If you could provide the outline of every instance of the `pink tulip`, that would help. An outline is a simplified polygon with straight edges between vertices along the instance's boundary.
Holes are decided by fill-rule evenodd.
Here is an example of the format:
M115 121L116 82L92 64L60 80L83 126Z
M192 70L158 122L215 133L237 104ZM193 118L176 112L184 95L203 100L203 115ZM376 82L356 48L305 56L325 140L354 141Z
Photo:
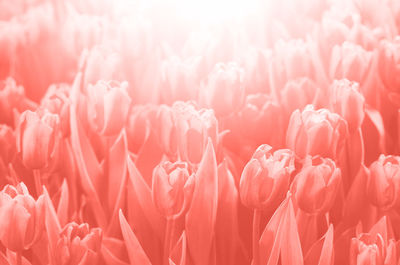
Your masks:
M109 82L99 81L94 85L89 85L87 89L88 95L88 119L93 129L100 134L107 136L118 134L125 124L127 117L131 101L130 97L128 95L127 90L128 84L125 82L120 84Z
M367 195L371 202L376 206L383 209L388 209L392 208L399 203L400 181L400 157L388 155L390 156L381 155L378 160L372 163L370 167L370 172L368 176L367 189Z
M243 204L247 207L254 209L264 209L269 206L279 203L284 197L288 188L290 178L290 174L294 171L294 155L292 151L286 149L278 150L273 153L271 151L271 147L267 145L261 145L255 152L252 158L245 167L242 173L240 181L240 196Z
M318 155L328 157L335 159L343 147L344 142L347 136L347 124L345 120L337 114L333 113L326 109L313 110L315 109L312 105L308 105L303 111L297 110L293 112L290 119L286 137L286 143L289 148L295 151L297 155L303 158L307 155L313 156Z
M191 174L187 163L183 162L178 162L172 163L168 161L159 165L155 168L153 173L152 194L152 198L155 205L159 212L167 218L174 217L178 217L184 213L189 207L194 188L194 176Z
M44 215L43 198L41 195L37 201L29 194L28 190L24 183L20 182L17 186L6 185L0 193L0 240L4 246L11 250L16 252L31 248L33 244L37 242L41 235L44 227Z
M237 64L233 63L224 64L220 63L214 67L213 71L209 74L207 82L201 89L202 94L202 98L206 105L214 110L217 116L226 116L238 110L242 107L244 100L243 71Z
M336 167L335 163L330 158L313 157L307 156L302 169L296 176L292 184L292 188L294 195L299 207L304 211L311 214L318 213L324 213L330 210L334 202L339 190L341 181L341 173L340 169Z
M365 100L363 95L361 94L358 83L352 82L346 79L340 80L335 80L332 85L330 89L330 96L329 98L332 110L340 115L347 121L348 125L349 131L353 132L357 129L361 127L365 114Z
M79 225L73 222L66 225L61 232L53 254L54 256L55 264L60 265L81 265L98 264L102 238L102 230L99 228L95 228L89 229L89 225L85 223Z
M21 115L19 125L17 132L17 146L18 150L21 154L23 163L27 168L34 169L39 169L47 166L56 151L56 144L58 136L59 116L55 114L51 114L47 109L38 109L36 112L26 111Z
M364 234L360 234L357 238L352 238L351 242L350 253L350 265L396 265L396 248L394 240L390 240L388 246L380 234L373 235L366 233Z

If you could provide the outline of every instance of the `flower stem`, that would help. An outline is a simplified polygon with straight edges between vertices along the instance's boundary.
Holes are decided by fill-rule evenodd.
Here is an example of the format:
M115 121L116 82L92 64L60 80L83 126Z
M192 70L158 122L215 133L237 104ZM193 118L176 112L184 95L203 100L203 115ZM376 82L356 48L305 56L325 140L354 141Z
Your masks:
M167 218L166 230L165 235L164 245L163 256L163 264L168 265L169 263L169 256L171 248L172 239L174 224L174 219L172 218Z
M253 256L253 260L252 265L260 265L259 258L259 249L260 229L260 224L261 214L261 210L257 209L255 209L253 215L253 223L252 240Z
M16 254L16 263L17 265L21 265L22 263L22 256L21 251L17 251Z
M37 195L39 197L42 193L43 192L41 180L41 175L40 170L36 169L34 170L33 170L35 186Z

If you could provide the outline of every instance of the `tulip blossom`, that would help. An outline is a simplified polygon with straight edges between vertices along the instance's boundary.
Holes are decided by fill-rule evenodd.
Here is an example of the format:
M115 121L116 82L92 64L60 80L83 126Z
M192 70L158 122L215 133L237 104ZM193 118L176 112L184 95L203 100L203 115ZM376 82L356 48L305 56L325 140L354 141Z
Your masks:
M194 187L194 182L193 175L189 173L189 169L187 163L183 162L177 162L173 163L166 161L155 168L153 173L152 196L154 204L160 213L168 218L182 215L189 206Z
M89 225L85 223L79 225L73 222L66 225L61 232L59 236L59 240L57 242L54 257L54 264L61 265L82 265L97 264L99 261L99 256L102 240L102 230L99 228L93 228L89 229Z
M383 209L389 209L393 207L399 203L399 199L398 197L400 189L400 158L397 156L389 156L381 155L378 160L372 163L370 167L370 171L368 176L367 189L367 194L371 202L376 206Z
M126 82L119 84L115 84L111 82L98 81L95 85L89 85L87 89L88 93L88 119L93 129L103 135L114 135L120 132L125 123L128 113L131 100L127 93L127 88L128 84Z
M207 83L201 90L206 105L214 110L217 116L225 116L239 109L243 105L244 99L243 74L243 70L239 68L239 66L234 63L230 63L228 64L217 64L209 75Z
M56 151L58 135L59 117L58 115L49 113L49 111L45 109L39 109L36 113L28 110L21 115L18 129L17 140L17 146L18 150L21 154L22 160L26 167L32 169L39 169L47 166Z
M43 197L39 197L36 201L29 193L25 184L21 182L16 186L6 185L0 193L0 216L2 221L0 223L0 240L3 245L11 250L16 252L28 249L37 242L43 230L44 214Z
M287 146L295 151L298 156L303 157L307 155L313 156L317 155L329 157L335 159L340 152L345 140L347 136L347 123L342 117L325 109L314 110L313 105L308 105L303 111L297 110L293 112L290 119L286 137Z
M292 184L292 188L294 195L299 207L304 211L311 214L318 213L324 213L330 210L338 193L341 181L341 173L340 169L336 167L335 163L330 158L313 157L308 156L301 171L296 176Z
M294 169L294 154L289 150L284 149L271 152L271 147L267 145L261 145L255 152L250 160L244 168L240 181L240 196L243 204L254 209L263 209L280 201L284 196L289 184L290 175Z

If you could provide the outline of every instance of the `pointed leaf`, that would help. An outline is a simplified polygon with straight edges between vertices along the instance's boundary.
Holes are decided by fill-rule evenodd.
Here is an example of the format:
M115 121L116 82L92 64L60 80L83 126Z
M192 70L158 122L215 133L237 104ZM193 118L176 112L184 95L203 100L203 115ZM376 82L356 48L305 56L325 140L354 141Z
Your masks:
M185 265L186 263L186 259L187 245L185 231L183 231L181 236L179 240L171 252L171 256L169 258L169 262L176 265Z
M128 254L130 262L133 265L139 264L142 265L147 265L145 264L152 265L142 248L140 244L135 235L131 229L122 212L120 209L119 214L120 223L122 234L124 239Z
M208 144L195 177L195 187L190 208L186 216L186 229L188 245L191 257L192 257L195 265L209 264L213 239L215 231L215 227L218 199L218 190L217 167L216 159L211 139L208 139Z
M44 185L43 188L44 199L45 211L45 225L47 233L50 253L54 253L59 236L60 233L62 228L59 221L55 210L53 204L45 187Z
M57 215L60 222L61 226L63 226L67 224L69 220L68 212L69 206L69 194L68 185L66 181L66 179L64 179L61 188L61 193L60 198L57 209Z

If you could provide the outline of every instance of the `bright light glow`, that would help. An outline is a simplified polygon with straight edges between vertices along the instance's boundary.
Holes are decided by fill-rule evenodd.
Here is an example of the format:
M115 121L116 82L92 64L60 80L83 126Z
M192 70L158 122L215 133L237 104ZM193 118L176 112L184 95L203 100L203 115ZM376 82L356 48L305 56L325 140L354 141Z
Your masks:
M266 6L261 4L261 0L141 0L137 1L133 0L119 0L118 6L126 12L130 9L138 9L139 6L150 13L155 10L160 11L161 8L163 14L168 13L182 19L187 22L206 25L222 23L222 22L242 20L246 18L259 14L261 6Z

